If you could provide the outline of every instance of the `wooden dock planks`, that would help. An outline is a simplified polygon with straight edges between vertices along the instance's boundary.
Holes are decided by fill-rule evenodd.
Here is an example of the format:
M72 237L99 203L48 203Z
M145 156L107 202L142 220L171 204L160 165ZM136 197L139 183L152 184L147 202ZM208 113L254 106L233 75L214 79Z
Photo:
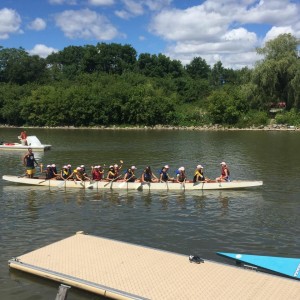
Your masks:
M78 234L18 257L9 261L10 267L18 269L80 288L115 299L260 299L300 299L300 283L297 281L266 274L209 261L199 264L189 262L188 256L173 253L104 238L77 233Z

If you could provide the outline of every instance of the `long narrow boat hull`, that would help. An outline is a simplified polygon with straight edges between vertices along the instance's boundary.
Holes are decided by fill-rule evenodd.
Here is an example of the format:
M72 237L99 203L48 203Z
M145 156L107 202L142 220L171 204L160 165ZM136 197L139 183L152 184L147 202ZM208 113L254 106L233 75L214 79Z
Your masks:
M300 280L300 258L277 257L271 256L261 256L257 255L239 254L235 253L217 252L218 255L234 260L239 263L242 263L251 265L267 271L273 272L277 274L290 277L296 279Z
M242 181L220 182L204 183L200 182L194 183L190 182L180 183L167 182L159 183L124 182L120 181L112 182L103 181L87 182L71 181L49 180L30 178L21 177L8 175L4 175L2 178L7 181L26 185L45 186L50 187L73 188L103 189L140 190L140 191L145 190L183 190L181 191L190 190L212 190L235 189L247 188L251 187L255 187L263 185L263 181Z

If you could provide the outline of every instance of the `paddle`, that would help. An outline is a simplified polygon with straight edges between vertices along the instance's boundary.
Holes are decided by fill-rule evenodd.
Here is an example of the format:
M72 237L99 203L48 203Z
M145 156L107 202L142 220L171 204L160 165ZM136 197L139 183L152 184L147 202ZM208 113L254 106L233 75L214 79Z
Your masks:
M123 188L128 181L132 178L135 177L135 174L131 174L133 175L119 185L119 188Z
M180 188L185 190L185 187L186 177L183 182L180 182L181 186L182 187Z
M47 179L43 180L37 183L40 184L49 180L50 179Z
M89 189L91 189L95 187L96 185L97 187L98 181L95 181L91 180L89 185L86 187Z
M165 183L167 188L167 190L169 190L168 181L166 181L160 180L160 183Z
M26 176L28 174L26 173L24 174L23 174L19 176L18 177L18 178L22 178Z
M66 181L64 178L63 181L58 184L57 187L60 188L64 186L66 182Z
M103 186L106 187L106 186L120 178L122 175L119 175L119 176L110 181Z
M140 186L137 187L138 192L139 191L143 191L144 188L142 188L146 185L148 185L149 190L150 192L150 182L141 182Z

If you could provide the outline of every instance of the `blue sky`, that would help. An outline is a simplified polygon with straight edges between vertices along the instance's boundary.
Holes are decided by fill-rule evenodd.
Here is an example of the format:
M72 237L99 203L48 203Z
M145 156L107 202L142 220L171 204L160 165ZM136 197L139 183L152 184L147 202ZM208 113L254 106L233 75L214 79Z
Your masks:
M173 59L181 60L183 64L189 63L194 57L202 57L211 65L220 60L225 67L240 68L246 66L252 67L258 59L255 49L264 45L267 40L274 38L282 33L291 33L300 39L300 0L208 0L204 1L188 0L0 0L0 46L7 48L17 48L22 47L31 54L36 54L45 57L54 51L58 51L70 45L95 45L99 42L129 44L140 53L146 53L155 54L162 53Z

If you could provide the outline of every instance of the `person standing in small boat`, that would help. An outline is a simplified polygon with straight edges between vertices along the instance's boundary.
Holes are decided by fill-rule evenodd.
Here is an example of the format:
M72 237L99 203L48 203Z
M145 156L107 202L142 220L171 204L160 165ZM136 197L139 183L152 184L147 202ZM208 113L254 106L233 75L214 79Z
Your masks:
M32 148L28 148L28 152L24 155L23 159L23 163L25 167L26 165L26 173L29 178L33 178L33 177L35 173L35 165L38 166L38 162L35 159L33 151L32 153Z
M186 177L185 168L184 167L180 167L176 173L176 181L181 183L186 181L187 178Z
M127 169L127 171L124 177L124 180L127 182L133 182L137 181L136 175L135 174L135 170L138 169L134 166L131 166L131 168Z
M147 166L143 172L142 174L141 181L144 182L158 182L158 178L155 176L151 170L150 166Z
M221 166L221 176L217 177L216 180L218 182L230 182L230 172L228 167L226 163L225 162L221 162L220 164Z

